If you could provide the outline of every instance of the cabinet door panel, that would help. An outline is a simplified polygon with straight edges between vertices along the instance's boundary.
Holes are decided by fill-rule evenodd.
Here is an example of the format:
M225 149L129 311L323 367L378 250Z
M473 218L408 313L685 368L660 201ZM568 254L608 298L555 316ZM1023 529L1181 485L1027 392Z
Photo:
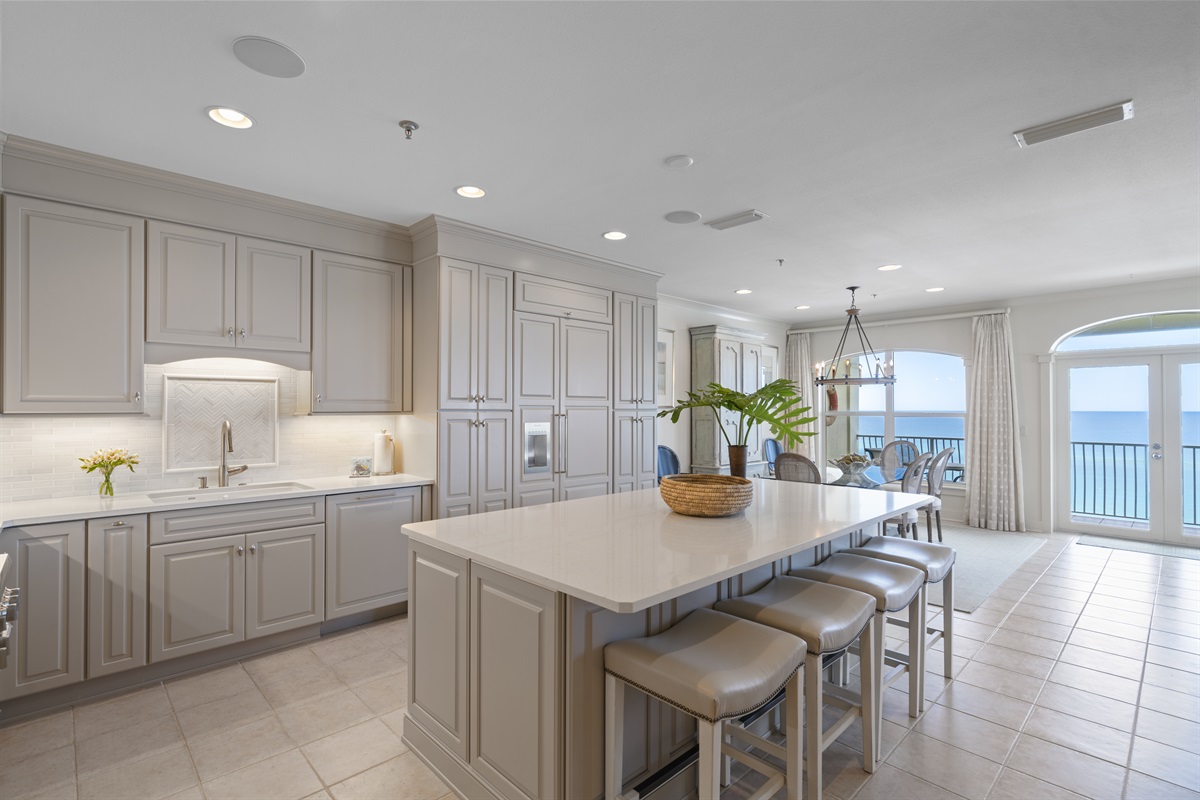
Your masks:
M468 609L469 599L468 562L464 559L413 543L410 567L412 587L409 667L408 671L409 711L432 735L464 761L468 758L467 720L468 716ZM412 653L420 651L421 659L412 659Z
M393 413L411 410L413 397L408 374L411 369L411 267L332 253L317 253L314 269L312 373L313 412Z
M736 342L725 342L717 339L718 353L718 381L722 386L740 391L742 384L742 376L741 345ZM737 432L737 415L732 412L719 411L720 422L731 440L736 442ZM728 450L724 438L720 436L717 448L719 456L718 463L722 466L728 466L729 462Z
M475 405L474 397L478 392L476 384L478 355L477 346L480 341L477 328L479 301L477 296L478 280L478 269L475 265L443 259L441 266L439 291L440 347L439 372L440 392L439 409L473 409Z
M143 407L145 311L144 286L145 222L140 218L9 195L5 197L3 293L4 413L139 413Z
M235 277L236 237L230 234L151 220L147 223L146 284L146 340L152 342L191 344L233 348L236 339L228 334L235 326Z
M477 388L488 408L512 408L512 359L513 273L508 270L482 266L479 269L478 311L478 373Z
M479 417L480 425L477 430L478 444L474 456L476 460L478 477L476 485L478 511L502 510L511 506L513 458L512 446L514 438L512 427L513 414L509 412L480 412Z
M620 408L633 407L638 404L641 396L639 383L640 373L639 366L640 344L638 333L638 298L620 293L614 293L614 323L613 327L614 367L615 382L613 399L614 407Z
M611 326L568 320L561 322L562 333L559 400L562 407L573 403L596 404L609 404L612 394L612 343L613 335Z
M352 613L400 603L407 599L407 537L401 531L401 525L423 519L420 487L327 497L326 526L326 619L334 619Z
M324 618L325 564L324 525L313 526L250 534L246 536L246 639L253 638L321 622Z
M147 664L148 529L145 515L87 520L88 602L88 631L87 678L94 678Z
M84 576L85 542L84 523L80 521L9 528L2 532L6 550L13 563L8 577L9 585L21 587L21 594L14 642L10 641L6 668L0 671L0 699L14 698L81 681L84 677Z
M636 383L638 390L638 403L642 406L656 406L656 361L657 339L657 305L655 300L638 297L637 302L637 312L638 320L636 345L638 378Z
M437 517L441 518L474 513L476 493L476 414L472 412L441 412L439 416L438 449L438 502Z
M613 474L614 492L619 493L632 491L638 488L638 467L640 463L639 442L639 418L636 412L619 412L614 412L614 430L613 443L614 461Z
M742 364L742 391L749 393L756 391L761 388L762 380L762 345L743 343L742 348L743 359ZM761 443L763 436L760 426L756 425L751 428L747 441L747 462L755 461L761 458Z
M611 485L612 457L611 434L612 412L606 407L568 407L562 420L564 439L561 449L564 454L563 463L560 468L563 488L582 483Z
M237 346L282 351L310 352L311 348L311 315L312 265L310 249L238 236L236 277L237 287Z
M514 361L516 402L520 404L529 403L554 403L557 391L558 337L558 319L530 314L516 314L514 318Z
M642 489L657 487L657 451L656 428L657 420L654 411L640 413L639 417L636 460L636 472L637 488Z
M561 739L558 696L561 680L558 670L560 610L556 593L477 564L471 564L470 646L470 695L471 767L490 782L504 788L508 797L547 798L558 794L557 748Z
M150 548L150 661L155 662L212 649L244 640L245 602L245 536L238 535L154 546Z

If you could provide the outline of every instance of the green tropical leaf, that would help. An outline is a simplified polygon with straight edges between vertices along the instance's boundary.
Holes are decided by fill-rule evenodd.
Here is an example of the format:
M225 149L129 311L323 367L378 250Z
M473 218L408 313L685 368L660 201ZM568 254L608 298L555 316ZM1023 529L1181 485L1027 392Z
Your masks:
M689 409L709 409L720 422L722 411L738 415L736 423L736 441L732 440L724 424L718 425L728 445L745 445L755 424L766 424L775 438L780 438L789 448L804 438L815 434L811 431L798 430L803 426L816 421L814 416L806 416L812 407L801 406L802 398L795 383L782 377L749 394L727 388L717 383L710 383L700 392L688 391L686 400L679 400L673 408L660 411L658 417L670 416L672 423L677 423L683 411Z

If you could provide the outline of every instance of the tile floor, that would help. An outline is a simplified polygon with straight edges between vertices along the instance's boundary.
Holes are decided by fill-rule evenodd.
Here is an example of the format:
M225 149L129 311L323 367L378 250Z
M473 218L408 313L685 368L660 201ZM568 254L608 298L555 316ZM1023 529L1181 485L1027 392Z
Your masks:
M972 614L959 614L954 680L940 676L941 657L928 659L927 709L919 720L909 719L903 679L885 694L884 762L872 777L861 771L861 731L855 724L824 755L826 796L831 800L1033 800L1086 797L1107 800L1200 799L1200 561L1074 545L1074 536L1056 534ZM406 693L407 619L397 618L53 714L0 729L0 799L31 798L334 798L443 798L449 791L399 740ZM726 798L745 796L748 781L727 791Z

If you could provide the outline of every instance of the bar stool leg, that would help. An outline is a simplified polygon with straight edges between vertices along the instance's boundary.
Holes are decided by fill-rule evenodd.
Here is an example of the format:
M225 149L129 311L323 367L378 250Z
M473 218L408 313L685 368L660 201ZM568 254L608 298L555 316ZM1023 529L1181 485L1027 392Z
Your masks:
M786 800L800 800L802 794L803 752L802 710L804 685L799 669L788 682L785 697L787 774L786 783Z
M884 665L886 650L886 642L884 634L886 627L886 614L877 611L874 616L870 627L872 635L874 651L877 655L871 659L867 668L871 678L871 682L878 701L875 705L876 719L877 742L882 742L878 737L878 732L882 730L883 684ZM860 675L864 669L860 663Z
M622 794L623 772L623 737L624 695L625 683L610 674L605 673L605 792L606 800L616 800Z
M910 717L919 717L924 708L923 673L925 628L927 624L925 617L925 590L923 585L909 606L909 629L908 654Z
M953 641L954 613L953 568L951 568L942 582L943 592L943 631L944 675L947 679L953 677L952 646Z
M699 771L697 788L699 800L719 800L720 796L721 777L723 770L721 747L724 732L722 722L711 723L697 719L699 747Z
M806 746L807 796L808 800L819 800L822 792L822 751L823 729L822 717L823 699L823 671L821 667L822 656L807 653L804 670L805 678L805 691L804 696L806 724L805 738Z

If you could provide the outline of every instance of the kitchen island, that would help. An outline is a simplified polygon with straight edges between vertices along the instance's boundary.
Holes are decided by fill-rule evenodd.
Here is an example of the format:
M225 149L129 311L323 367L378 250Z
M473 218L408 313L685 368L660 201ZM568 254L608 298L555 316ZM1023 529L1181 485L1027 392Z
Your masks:
M464 797L593 799L603 794L603 648L608 642L658 633L697 608L754 591L775 575L813 564L875 532L882 521L930 502L928 496L766 480L755 481L753 503L737 516L709 519L673 514L655 489L405 525L409 538L409 699L403 739ZM625 767L627 787L649 776L691 748L695 726L690 718L638 692L626 693Z

